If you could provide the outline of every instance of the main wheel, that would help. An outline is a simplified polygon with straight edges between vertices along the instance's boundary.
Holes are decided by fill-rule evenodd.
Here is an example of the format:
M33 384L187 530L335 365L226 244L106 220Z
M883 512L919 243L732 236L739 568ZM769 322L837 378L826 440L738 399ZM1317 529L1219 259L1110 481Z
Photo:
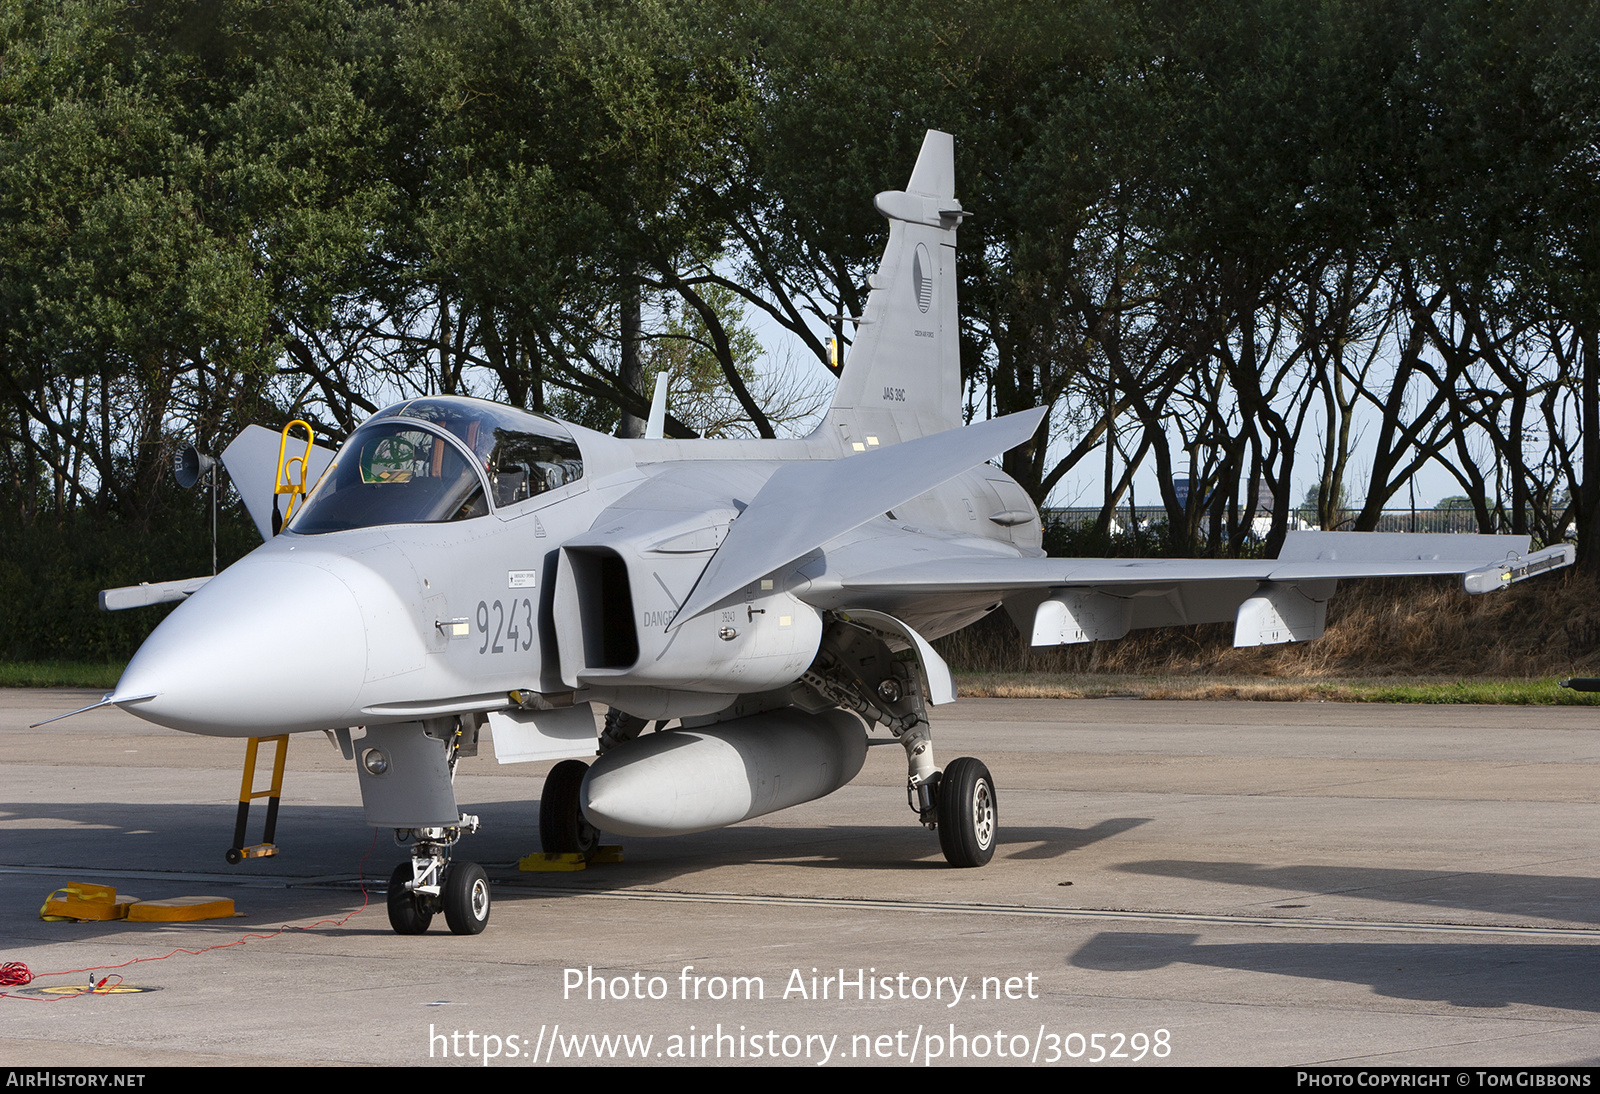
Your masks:
M599 831L584 818L579 804L581 785L589 766L580 760L570 759L558 763L547 776L540 804L540 837L543 850L548 854L569 853L591 855L599 845Z
M408 861L398 865L391 875L388 887L387 906L390 923L395 932L402 935L416 935L426 932L431 922L433 913L424 906L423 899L412 893L407 887L413 878L412 864Z
M938 828L942 850L948 862L955 867L977 867L988 863L992 857L997 837L997 797L992 777L984 764L974 758L962 757L949 764L941 774L938 791Z
M489 885L486 873L479 864L467 862L454 862L446 870L441 890L441 898L447 923L452 933L460 935L475 935L483 931L489 919L491 902Z

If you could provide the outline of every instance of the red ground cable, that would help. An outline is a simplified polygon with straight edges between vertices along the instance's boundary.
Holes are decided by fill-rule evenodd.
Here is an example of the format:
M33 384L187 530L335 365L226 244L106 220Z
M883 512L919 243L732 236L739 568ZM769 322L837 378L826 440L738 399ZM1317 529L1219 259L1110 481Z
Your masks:
M269 933L244 935L232 941L196 949L178 948L159 956L135 958L119 964L96 966L34 974L23 962L7 962L0 966L0 987L20 987L40 978L74 975L125 968L135 964L164 960L178 954L197 955L241 945L247 942L269 940L290 931L307 931L326 926L341 927L368 907L370 900L365 884L364 866L376 848L377 832L374 828L373 842L358 864L358 879L363 899L358 908L340 918L319 920L306 925L284 925ZM113 978L108 976L84 987L81 991L66 995L44 997L20 995L12 992L0 991L0 997L45 1002L77 998L102 991ZM114 981L119 984L123 981L119 975Z

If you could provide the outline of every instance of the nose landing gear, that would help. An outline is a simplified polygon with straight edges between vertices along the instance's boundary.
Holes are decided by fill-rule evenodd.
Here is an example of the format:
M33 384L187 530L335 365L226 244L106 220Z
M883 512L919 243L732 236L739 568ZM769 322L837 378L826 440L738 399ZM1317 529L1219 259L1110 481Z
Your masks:
M482 932L488 921L491 903L488 879L482 867L474 862L453 863L446 871L443 887L442 900L446 921L452 933L460 935L474 935Z
M390 877L387 899L388 916L393 930L400 935L417 935L426 932L438 907L438 899L425 893L413 891L413 866L409 863L401 863L396 866Z
M412 862L399 864L390 876L387 901L390 924L397 934L414 935L426 932L434 916L442 910L452 934L474 935L482 932L488 922L492 900L486 872L477 863L449 860L449 848L466 832L476 831L478 818L462 814L460 826L396 830L396 842L412 841Z

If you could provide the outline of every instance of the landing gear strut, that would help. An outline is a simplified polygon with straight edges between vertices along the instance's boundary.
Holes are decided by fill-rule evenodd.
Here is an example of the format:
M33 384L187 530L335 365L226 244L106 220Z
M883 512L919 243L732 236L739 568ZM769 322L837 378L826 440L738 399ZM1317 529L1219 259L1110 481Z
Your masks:
M970 757L956 758L941 771L933 767L928 723L923 723L901 738L908 754L908 802L924 826L938 831L943 854L950 865L960 868L983 866L991 860L997 839L998 821L997 794L990 772L982 762Z
M935 762L924 684L915 659L895 655L894 648L904 649L921 640L901 623L879 613L856 612L857 620L842 612L827 626L818 655L801 680L821 698L889 729L904 747L907 759L907 801L925 828L938 831L945 859L954 867L976 867L988 863L993 856L998 826L997 796L991 774L981 762L969 757L957 758L941 771ZM929 648L924 656L944 665Z

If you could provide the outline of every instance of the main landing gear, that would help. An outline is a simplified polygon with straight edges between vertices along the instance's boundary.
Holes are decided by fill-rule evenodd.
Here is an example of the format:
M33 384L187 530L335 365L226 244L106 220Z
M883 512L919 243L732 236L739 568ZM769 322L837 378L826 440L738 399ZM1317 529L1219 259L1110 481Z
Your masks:
M547 775L540 801L539 827L542 850L547 854L579 854L591 859L600 848L600 832L583 814L580 803L582 783L588 771L588 764L578 758L558 762ZM637 738L649 724L648 720L611 707L607 712L598 745L599 754L604 754L618 745ZM658 720L655 728L660 729L667 723Z
M993 856L998 824L997 797L992 778L985 765L971 757L961 757L949 764L938 778L937 828L943 853L950 864L957 867L976 867L987 864Z
M938 831L942 853L951 867L966 868L983 866L992 859L997 840L998 826L997 792L991 774L982 762L972 757L959 757L941 771L932 766L930 726L925 722L901 736L908 755L908 801L924 826Z
M570 759L557 763L547 776L541 798L539 823L541 846L546 854L574 853L591 856L599 846L599 832L582 814L580 803L581 785L589 766L580 760Z
M484 869L476 863L449 860L449 849L463 833L477 829L477 818L463 815L460 827L396 830L397 842L413 841L411 862L398 864L390 877L387 900L389 920L396 933L406 935L426 933L434 916L442 910L451 933L462 935L480 934L488 923L491 907L490 886Z
M801 680L824 702L830 702L888 728L904 748L907 759L907 802L926 828L938 831L942 851L952 867L979 867L992 860L998 833L997 795L992 777L983 763L970 757L957 758L942 770L935 764L924 682L914 658L896 656L891 641L901 648L909 647L914 634L908 628L896 633L885 627L904 625L879 614L857 612L854 619L842 612L826 627L818 655Z

